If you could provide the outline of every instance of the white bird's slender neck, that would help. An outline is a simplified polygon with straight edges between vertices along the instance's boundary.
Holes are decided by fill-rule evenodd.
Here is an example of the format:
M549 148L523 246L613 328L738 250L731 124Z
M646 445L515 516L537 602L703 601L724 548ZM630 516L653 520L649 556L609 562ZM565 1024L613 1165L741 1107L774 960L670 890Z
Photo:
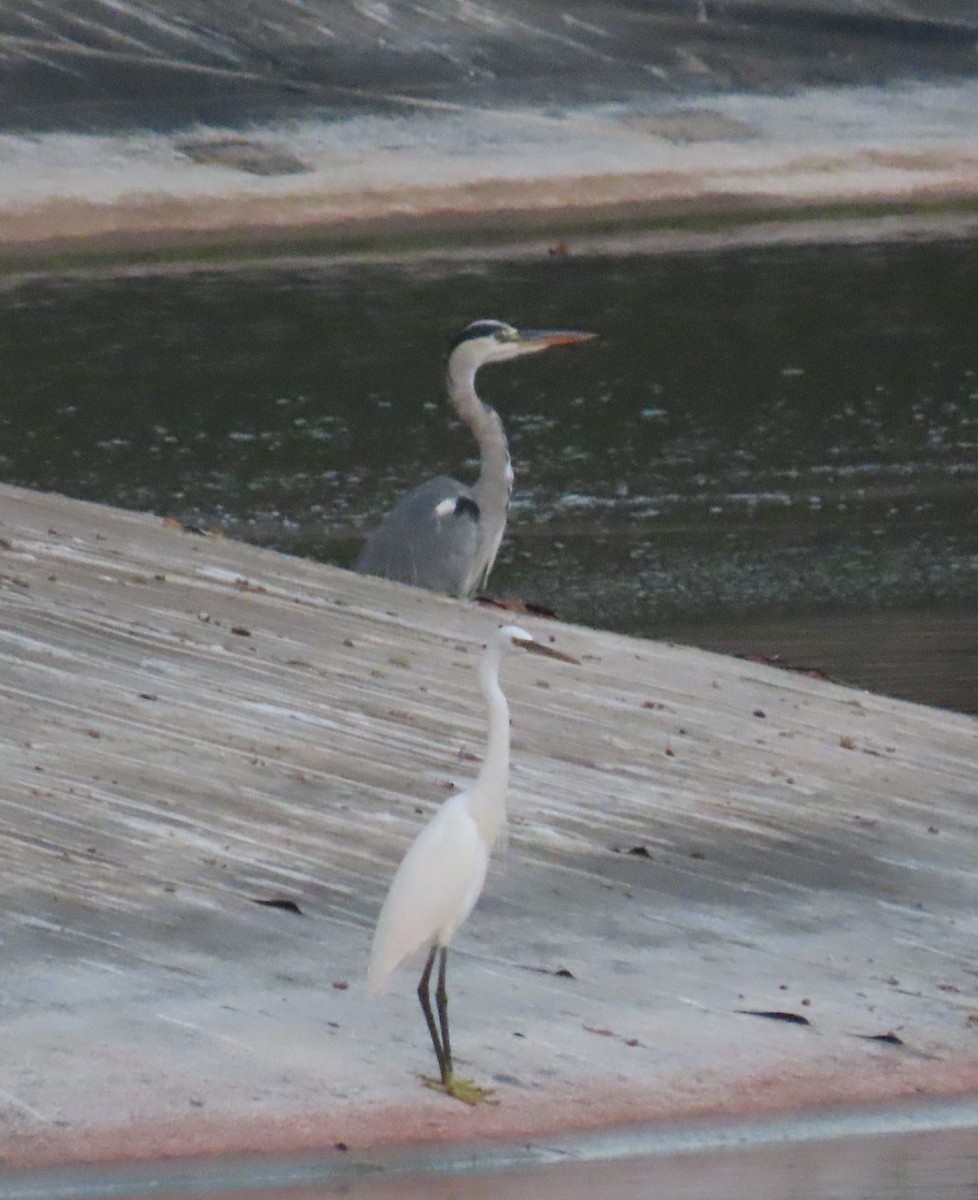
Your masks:
M481 661L479 671L480 686L488 707L488 735L485 755L480 772L469 794L469 810L487 844L492 847L499 834L505 817L505 800L507 791L510 748L510 729L508 704L499 682L501 654L497 648L486 653Z

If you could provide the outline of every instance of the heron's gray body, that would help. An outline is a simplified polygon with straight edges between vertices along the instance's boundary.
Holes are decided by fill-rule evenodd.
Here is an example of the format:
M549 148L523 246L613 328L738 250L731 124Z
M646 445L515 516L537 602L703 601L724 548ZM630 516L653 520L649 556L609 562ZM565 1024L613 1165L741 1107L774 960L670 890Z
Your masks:
M474 489L446 476L439 476L420 485L399 500L385 521L368 540L356 563L356 571L407 583L462 598L484 583L484 579L469 580L480 539L480 511ZM406 530L411 530L411 537L403 536Z
M478 480L470 486L443 475L418 486L400 500L380 527L369 537L354 567L358 571L467 599L485 585L497 555L505 528L513 480L507 441L500 417L480 400L474 388L476 371L484 363L509 359L557 345L587 340L594 335L560 331L521 332L500 321L484 320L470 324L456 342L448 359L447 394L458 416L469 426L479 445L481 465Z

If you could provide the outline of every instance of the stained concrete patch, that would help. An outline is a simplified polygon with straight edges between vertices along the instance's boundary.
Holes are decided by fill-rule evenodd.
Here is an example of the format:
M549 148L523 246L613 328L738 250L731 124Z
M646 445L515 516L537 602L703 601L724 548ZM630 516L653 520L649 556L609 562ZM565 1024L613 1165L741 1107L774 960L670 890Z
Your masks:
M716 111L704 110L676 110L657 114L625 115L620 121L626 128L675 143L686 143L748 140L760 136L759 130L744 121L737 120Z
M309 172L312 168L295 156L277 147L250 139L229 137L223 138L190 139L176 142L174 147L196 163L225 166L258 176L294 175Z

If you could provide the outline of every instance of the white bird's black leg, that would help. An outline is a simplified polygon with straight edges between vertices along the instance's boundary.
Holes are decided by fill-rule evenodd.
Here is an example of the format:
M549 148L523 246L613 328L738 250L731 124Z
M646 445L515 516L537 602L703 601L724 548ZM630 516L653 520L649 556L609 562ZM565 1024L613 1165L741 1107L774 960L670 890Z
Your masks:
M438 1061L440 1078L423 1076L424 1083L470 1105L482 1103L497 1103L493 1098L493 1090L480 1087L471 1080L457 1078L454 1073L450 1041L446 979L447 947L440 947L439 969L435 995L438 1018L437 1026L431 1004L430 978L439 948L436 944L430 951L417 991Z
M438 981L435 996L440 1028L444 1065L442 1070L444 1083L453 1075L453 1064L449 1032L448 1007L446 980L447 947L441 947L440 953ZM447 1069L447 1078L445 1073Z
M426 1021L438 1063L442 1084L446 1086L451 1073L450 1059L446 1058L446 1053L435 1022L429 991L430 978L438 948L436 943L431 949L417 989L417 993ZM444 951L443 949L440 976L440 987L444 987ZM436 991L436 1000L439 1004L439 1017L441 1020L441 1004Z

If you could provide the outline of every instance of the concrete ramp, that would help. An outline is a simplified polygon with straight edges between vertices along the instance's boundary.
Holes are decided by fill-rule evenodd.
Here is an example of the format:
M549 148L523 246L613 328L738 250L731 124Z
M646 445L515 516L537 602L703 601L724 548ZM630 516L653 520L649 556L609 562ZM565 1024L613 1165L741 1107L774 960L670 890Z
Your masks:
M334 112L383 112L443 105L576 105L651 96L669 97L729 90L775 93L799 87L972 77L978 24L971 0L860 0L654 0L572 0L556 5L530 0L446 0L365 2L355 0L250 0L243 12L241 0L17 0L0 7L0 129L99 131L127 128L169 129L200 123L243 125L317 108Z
M505 617L496 612L167 525L159 519L3 487L0 491L0 877L4 966L0 1015L0 1155L7 1166L253 1150L351 1147L565 1130L635 1119L755 1112L919 1094L952 1095L978 1084L976 721L730 658L521 617L520 621L581 659L581 667L526 659L505 664L514 731L509 840L451 960L450 987L458 1068L497 1089L498 1106L470 1109L421 1086L433 1059L408 970L385 998L369 1003L362 983L372 923L397 860L434 806L475 774L485 719L474 672L483 640Z

